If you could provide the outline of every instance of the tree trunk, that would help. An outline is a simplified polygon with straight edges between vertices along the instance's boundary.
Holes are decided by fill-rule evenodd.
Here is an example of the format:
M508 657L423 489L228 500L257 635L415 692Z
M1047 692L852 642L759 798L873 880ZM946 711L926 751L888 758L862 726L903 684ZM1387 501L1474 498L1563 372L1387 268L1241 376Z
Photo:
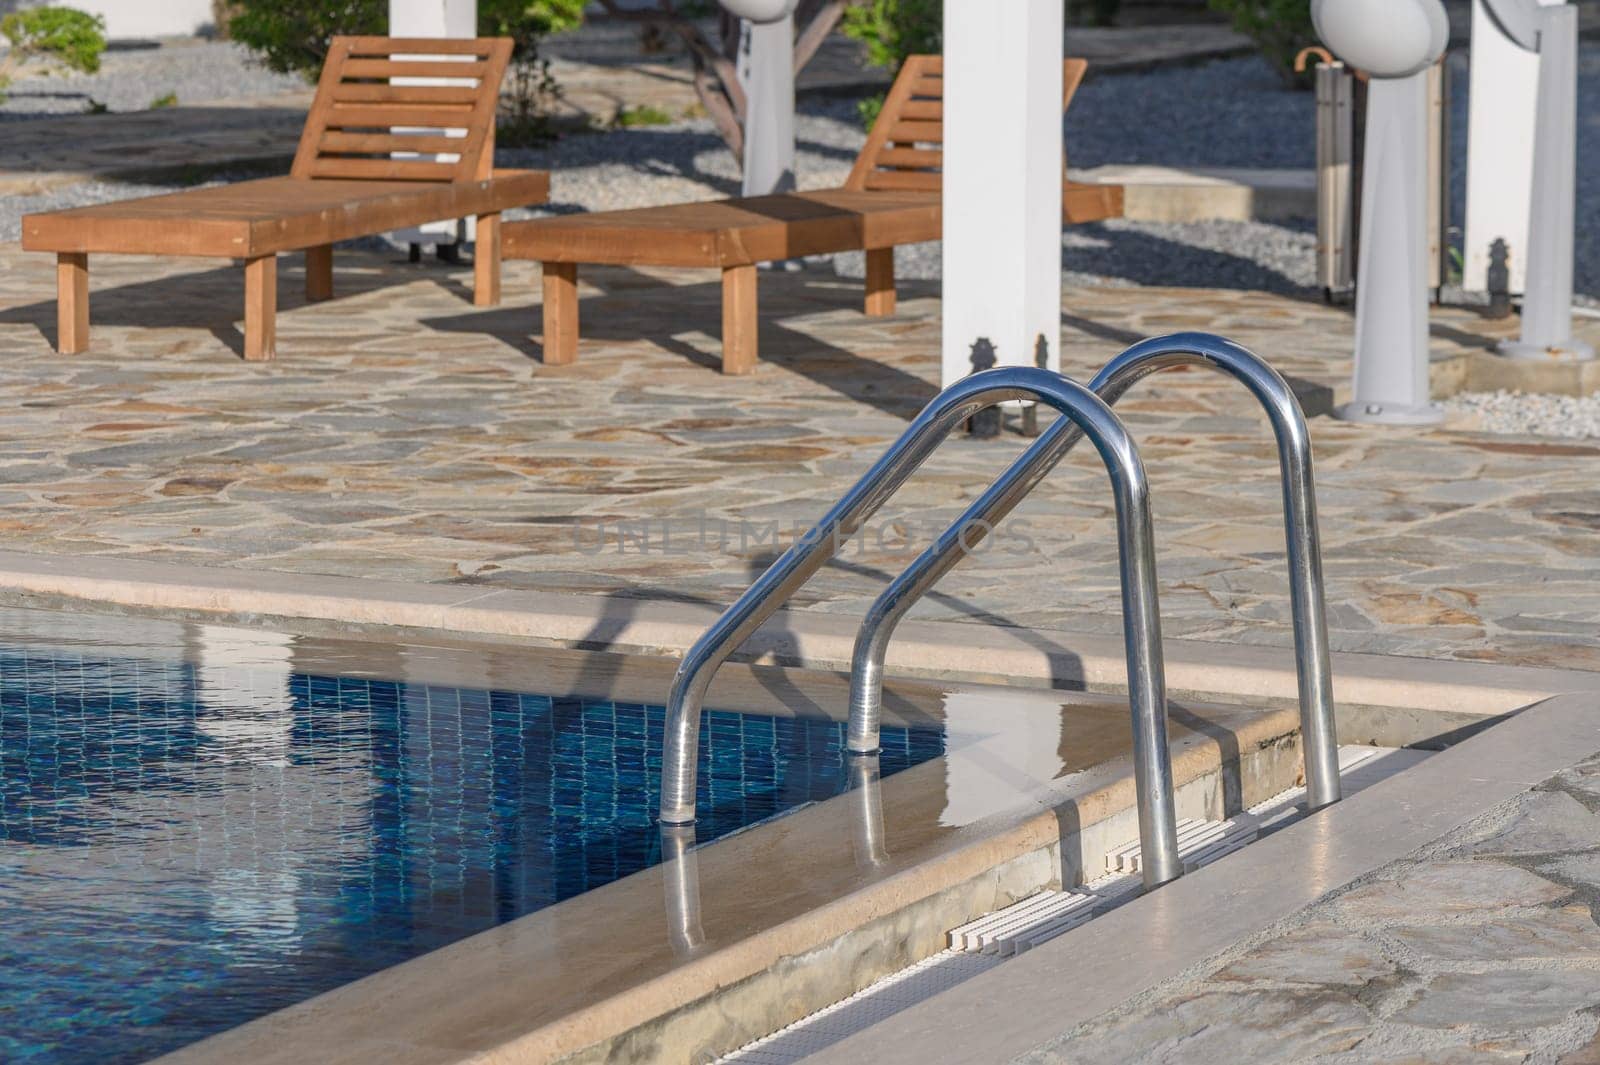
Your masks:
M719 20L720 42L713 43L694 21L679 11L672 0L659 0L656 8L623 9L613 0L598 0L612 18L654 26L662 32L675 34L683 43L693 64L693 82L698 98L718 132L742 166L744 142L743 125L746 118L746 99L737 74L736 61L740 30L739 20L723 11ZM811 60L842 17L843 10L853 0L802 0L796 11L797 34L794 55L795 75Z

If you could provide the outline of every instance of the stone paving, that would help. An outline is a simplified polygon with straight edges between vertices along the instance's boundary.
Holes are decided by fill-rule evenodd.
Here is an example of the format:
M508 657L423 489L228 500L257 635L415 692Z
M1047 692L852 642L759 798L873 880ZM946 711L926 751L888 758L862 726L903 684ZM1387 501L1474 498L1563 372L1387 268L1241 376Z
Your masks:
M1592 758L1485 814L1409 859L1396 862L1308 908L1290 921L1068 1033L1018 1060L1027 1064L1137 1062L1157 1063L1314 1062L1343 1065L1554 1062L1563 1065L1600 1063L1595 1004L1600 998L1600 814L1600 758Z
M751 378L718 375L719 288L711 274L592 269L583 275L584 338L576 366L540 364L532 264L508 264L505 306L479 312L467 303L468 272L368 253L340 254L336 300L303 305L298 257L285 257L277 362L247 365L238 358L241 273L225 264L106 256L92 261L93 347L84 356L55 356L51 262L0 249L0 396L7 412L0 448L0 547L19 550L726 603L774 556L775 546L808 525L874 460L937 389L938 303L930 286L906 284L897 316L862 317L859 286L822 272L763 273L762 368ZM1314 418L1333 644L1340 649L1600 668L1599 495L1592 473L1600 444L1355 426ZM1152 474L1166 633L1173 636L1286 645L1290 642L1275 455L1263 423L1243 390L1215 375L1190 371L1149 380L1122 404ZM1120 624L1116 556L1108 490L1092 454L1073 455L989 543L947 578L918 614L1050 629L1111 631ZM1179 329L1211 329L1258 349L1298 382L1309 411L1325 410L1347 380L1351 320L1346 310L1246 291L1127 289L1067 290L1063 338L1066 370L1085 378L1130 340ZM855 613L1027 443L1011 432L997 441L952 440L838 559L803 590L797 606ZM1443 366L1505 327L1456 309L1435 315L1435 353Z

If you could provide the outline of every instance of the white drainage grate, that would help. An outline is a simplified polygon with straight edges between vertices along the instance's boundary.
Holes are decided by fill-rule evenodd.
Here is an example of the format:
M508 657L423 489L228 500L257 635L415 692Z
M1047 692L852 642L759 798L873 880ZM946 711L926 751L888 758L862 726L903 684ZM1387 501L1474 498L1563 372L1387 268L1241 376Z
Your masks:
M1242 815L1237 818L1221 822L1183 819L1177 825L1179 852L1186 873L1238 849L1257 838L1258 826L1254 817ZM1110 852L1106 857L1107 873L1137 875L1141 873L1140 843L1136 840Z
M1134 841L1108 853L1106 875L1069 891L1046 890L949 931L950 948L887 977L853 995L718 1060L729 1065L791 1065L898 1012L1003 963L1004 959L1042 944L1138 894L1141 885L1138 842ZM1301 816L1304 787L1280 793L1225 822L1186 819L1179 822L1179 849L1186 873L1217 860ZM1347 793L1412 766L1426 757L1429 752L1343 745L1338 756Z
M949 932L949 943L952 950L1009 956L1043 941L1039 934L1048 928L1057 935L1090 918L1106 898L1088 892L1046 890L1005 908L991 913Z

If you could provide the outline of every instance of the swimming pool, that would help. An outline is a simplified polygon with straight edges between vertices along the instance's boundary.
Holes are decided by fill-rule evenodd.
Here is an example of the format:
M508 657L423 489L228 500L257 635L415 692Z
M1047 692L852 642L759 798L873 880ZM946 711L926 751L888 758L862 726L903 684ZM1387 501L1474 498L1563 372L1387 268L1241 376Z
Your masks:
M0 613L0 953L0 1060L39 1063L141 1061L635 872L660 860L653 811L661 748L661 708L549 685L543 693L385 678L365 661L348 671L303 669L292 637L200 626L171 626L175 645L157 650L70 638L86 625L57 616L7 610ZM832 718L710 710L702 727L699 839L704 842L847 789L843 723ZM945 731L935 722L884 730L884 775L943 755Z

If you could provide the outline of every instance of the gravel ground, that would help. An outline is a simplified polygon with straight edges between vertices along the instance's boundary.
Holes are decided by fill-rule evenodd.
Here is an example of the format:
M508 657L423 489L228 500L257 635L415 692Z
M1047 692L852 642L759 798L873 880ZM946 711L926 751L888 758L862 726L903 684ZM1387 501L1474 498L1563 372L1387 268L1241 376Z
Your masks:
M1443 402L1444 407L1462 427L1494 433L1582 438L1600 438L1600 394L1585 397L1509 392L1503 390L1497 392L1461 393Z
M0 107L0 121L14 121L89 111L92 101L114 112L147 110L153 101L173 93L181 105L197 105L228 99L269 96L307 88L306 83L297 77L273 73L258 65L249 51L233 43L177 39L113 47L104 54L99 72L90 76L73 72L18 78L7 91L7 100Z

